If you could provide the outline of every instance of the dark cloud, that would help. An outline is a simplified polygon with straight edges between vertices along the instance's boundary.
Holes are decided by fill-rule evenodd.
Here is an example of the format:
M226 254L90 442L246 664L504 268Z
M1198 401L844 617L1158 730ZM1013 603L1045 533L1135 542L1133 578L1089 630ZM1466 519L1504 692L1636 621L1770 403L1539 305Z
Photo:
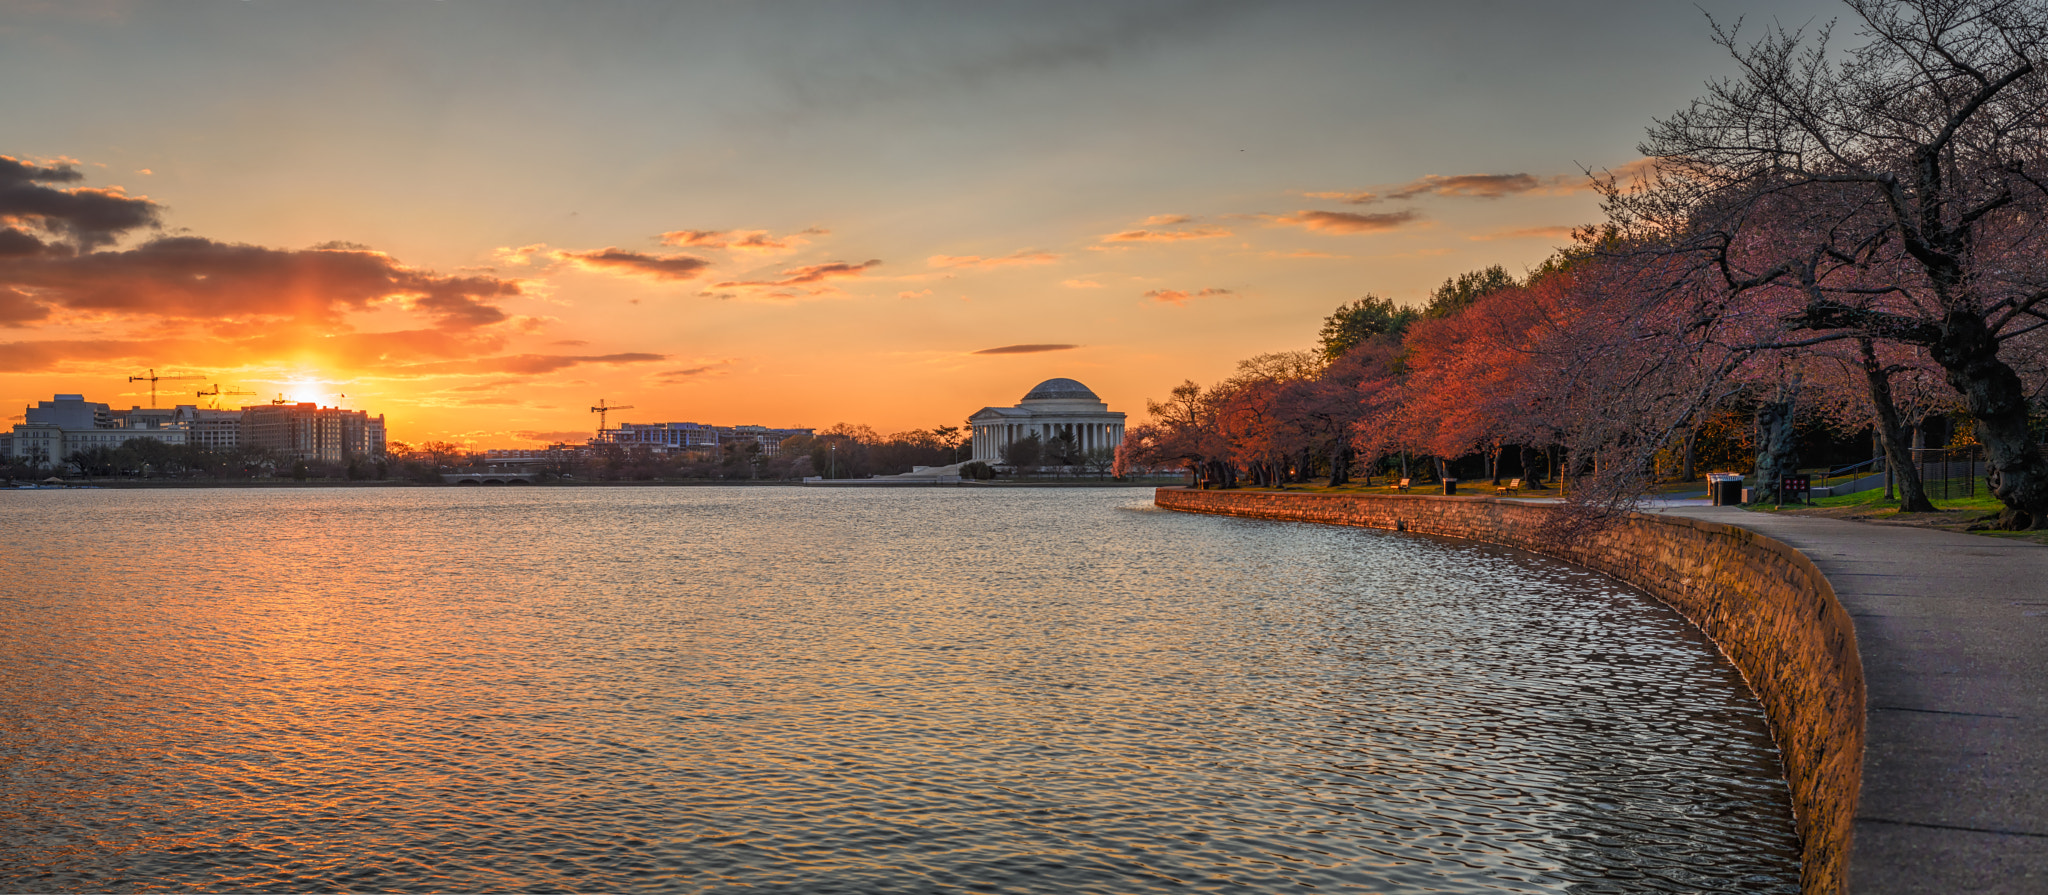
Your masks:
M34 163L22 161L8 156L0 155L0 188L19 183L35 183L76 182L84 178L72 165L40 166Z
M678 281L698 278L711 264L704 259L683 255L654 255L608 247L604 249L584 252L558 251L554 256L584 269L646 277L661 281Z
M16 327L45 319L49 316L49 309L45 306L33 301L25 294L17 290L0 286L0 327Z
M443 329L462 330L498 323L508 318L492 301L522 294L517 283L488 276L445 276L404 266L383 253L355 250L283 250L190 237L164 237L125 251L104 251L65 256L0 258L0 286L10 286L46 303L79 311L190 320L284 319L333 325L348 313L389 301L428 315Z
M1382 232L1399 228L1420 218L1420 214L1410 209L1396 212L1363 214L1357 213L1303 210L1290 217L1282 217L1277 220L1281 223L1299 226L1310 230L1345 234Z
M33 235L22 230L11 228L0 229L0 259L6 258L38 255L51 251L59 251L56 247L48 246Z
M101 362L125 359L178 356L191 349L189 345L168 340L153 339L149 340L54 340L0 343L0 372L34 372L48 370L66 362L85 361Z
M970 353L977 355L999 355L1040 353L1075 349L1083 346L1075 344L1017 344L979 350Z
M0 155L0 222L31 227L68 238L78 249L90 249L109 244L127 231L157 224L160 207L147 199L126 196L119 190L82 187L56 188L45 184L75 182L83 178L71 165L41 166Z

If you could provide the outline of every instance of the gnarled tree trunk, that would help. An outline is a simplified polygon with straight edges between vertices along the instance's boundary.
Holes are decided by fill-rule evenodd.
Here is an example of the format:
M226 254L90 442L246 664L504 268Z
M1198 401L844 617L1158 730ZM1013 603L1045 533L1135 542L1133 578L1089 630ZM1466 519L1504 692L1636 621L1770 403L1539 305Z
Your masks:
M1779 384L1776 394L1758 407L1754 415L1757 431L1757 456L1754 473L1756 482L1752 490L1753 503L1779 502L1783 476L1795 473L1797 468L1797 442L1794 420L1802 378L1796 375Z
M1538 465L1535 461L1539 454L1536 448L1528 444L1524 444L1520 446L1520 461L1525 488L1539 488L1544 486L1546 480L1545 473L1539 471Z
M1892 479L1899 489L1900 508L1901 512L1932 512L1936 509L1926 497L1922 480L1908 448L1907 429L1902 425L1890 385L1891 372L1880 365L1871 338L1858 338L1862 364L1875 414L1879 438Z
M1950 385L1963 394L1976 424L1976 437L1986 450L1993 493L2007 508L1998 521L1998 528L2020 530L2048 527L2048 460L2040 456L2028 427L2028 408L2025 388L2017 373L1997 356L1998 342L1979 315L1958 311L1945 318L1941 337L1929 347L1930 357L1943 367Z

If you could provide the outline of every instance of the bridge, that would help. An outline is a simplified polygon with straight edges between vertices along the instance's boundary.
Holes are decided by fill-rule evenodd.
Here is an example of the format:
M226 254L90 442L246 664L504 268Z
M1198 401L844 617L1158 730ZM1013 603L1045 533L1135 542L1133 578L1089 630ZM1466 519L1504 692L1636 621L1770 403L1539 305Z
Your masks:
M537 474L517 471L490 471L470 473L442 473L441 477L445 483L453 485L506 485L510 484L525 485L535 484Z

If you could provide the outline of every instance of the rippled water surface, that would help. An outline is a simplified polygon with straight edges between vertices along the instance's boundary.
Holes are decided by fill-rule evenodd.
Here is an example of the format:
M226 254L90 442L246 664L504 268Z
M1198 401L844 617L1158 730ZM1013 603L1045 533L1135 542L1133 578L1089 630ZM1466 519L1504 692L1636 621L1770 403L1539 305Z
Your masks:
M617 488L0 492L0 890L614 890L811 892L1269 890L1302 887L1380 892L1795 891L1796 839L1762 713L1700 635L1649 599L1574 567L1513 551L1391 533L1174 514L1151 508L1149 490Z

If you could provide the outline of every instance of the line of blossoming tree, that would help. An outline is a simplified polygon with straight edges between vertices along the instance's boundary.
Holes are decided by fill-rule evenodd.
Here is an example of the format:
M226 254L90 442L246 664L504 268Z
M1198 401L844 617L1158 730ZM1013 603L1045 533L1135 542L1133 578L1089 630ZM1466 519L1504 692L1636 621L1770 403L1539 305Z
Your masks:
M2040 448L2048 373L2048 0L1848 0L1857 46L1831 46L1833 25L1745 37L1739 25L1708 24L1737 67L1684 110L1654 122L1640 150L1650 162L1632 176L1593 175L1607 219L1520 281L1497 269L1451 280L1418 312L1367 296L1327 320L1321 351L1266 355L1242 362L1238 375L1207 389L1188 381L1151 408L1152 423L1129 430L1118 464L1181 466L1207 486L1271 485L1323 475L1336 485L1389 459L1484 457L1496 474L1511 449L1528 479L1565 475L1585 506L1623 506L1655 484L1658 459L1689 448L1731 410L1751 416L1756 491L1769 500L1795 460L1795 428L1813 417L1873 431L1899 484L1902 511L1931 510L1907 450L1911 421L1951 409L1984 451L1990 491L2003 505L1999 528L2048 528L2048 462Z

